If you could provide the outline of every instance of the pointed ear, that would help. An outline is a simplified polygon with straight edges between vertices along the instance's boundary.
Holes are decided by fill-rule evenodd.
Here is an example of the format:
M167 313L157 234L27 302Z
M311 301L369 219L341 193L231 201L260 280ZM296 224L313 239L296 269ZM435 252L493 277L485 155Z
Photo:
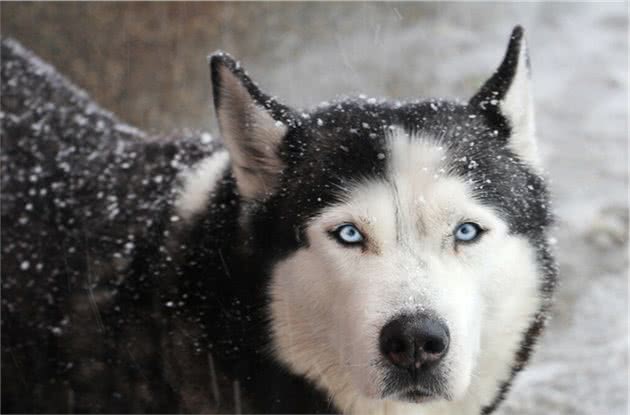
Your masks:
M539 160L536 142L533 103L530 82L530 75L529 58L523 28L517 25L513 30L504 59L497 70L485 83L469 103L488 115L489 119L494 119L503 125L507 125L510 133L507 145L517 156L535 166L539 166Z
M279 147L292 123L292 113L288 108L278 103L275 99L264 94L259 89L235 60L224 52L217 52L209 57L215 110L222 137L230 155L233 172L240 194L248 199L259 199L270 193L276 185L277 179L284 166L279 154Z

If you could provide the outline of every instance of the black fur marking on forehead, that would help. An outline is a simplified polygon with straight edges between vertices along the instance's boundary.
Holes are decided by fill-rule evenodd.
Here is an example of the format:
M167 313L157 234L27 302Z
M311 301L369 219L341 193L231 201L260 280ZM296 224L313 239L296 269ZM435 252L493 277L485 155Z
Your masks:
M279 152L286 166L280 178L276 193L262 203L254 207L251 224L255 226L255 233L259 238L259 246L274 249L272 256L282 256L308 243L304 230L306 222L324 208L341 200L345 189L350 187L354 182L385 177L386 168L384 123L386 110L378 106L351 105L346 107L347 111L335 108L301 117L296 127L289 129ZM272 225L266 221L270 216L278 219Z
M552 223L552 217L550 213L549 198L544 178L537 174L504 144L506 140L501 134L500 130L493 129L484 123L479 125L475 123L448 138L448 153L449 174L456 175L466 180L471 187L475 198L484 204L495 209L509 225L512 232L532 236L540 233Z
M506 146L508 130L502 130L489 123L476 107L453 102L434 100L401 104L391 102L356 99L338 102L302 115L284 139L280 153L287 167L283 173L276 193L253 209L253 222L265 248L274 247L282 256L309 242L303 232L306 222L327 206L342 201L345 189L360 181L386 179L390 157L387 143L388 135L393 129L402 127L410 136L433 140L446 148L449 173L460 177L469 182L477 199L498 211L508 223L512 232L530 235L538 234L551 222L547 207L548 199L543 179L536 175ZM268 224L265 219L271 217L278 218L274 224Z

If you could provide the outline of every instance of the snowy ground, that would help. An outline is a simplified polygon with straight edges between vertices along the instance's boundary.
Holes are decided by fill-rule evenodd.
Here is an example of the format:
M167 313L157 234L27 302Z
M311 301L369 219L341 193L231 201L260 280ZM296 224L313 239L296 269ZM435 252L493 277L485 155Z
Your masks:
M528 3L356 4L269 5L248 33L229 24L240 15L241 5L224 9L222 35L211 43L231 52L250 50L242 59L250 74L267 90L291 105L310 106L341 93L351 93L405 98L420 96L445 96L467 98L500 62L511 28L518 23L525 27L530 49L541 150L554 193L558 224L556 236L561 279L553 318L530 367L518 377L511 394L501 408L500 414L626 414L628 409L628 151L628 75L627 4L581 3ZM201 89L208 76L204 67L203 77L188 82ZM242 46L251 40L244 36L256 37L257 51ZM200 65L200 59L187 65ZM185 45L185 35L178 43Z

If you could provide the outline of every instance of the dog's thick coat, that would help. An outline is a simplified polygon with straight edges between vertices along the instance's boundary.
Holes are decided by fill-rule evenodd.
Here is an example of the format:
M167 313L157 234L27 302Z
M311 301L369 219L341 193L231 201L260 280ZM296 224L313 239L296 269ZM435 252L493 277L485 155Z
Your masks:
M548 312L555 279L555 267L546 239L552 216L536 150L527 53L521 28L516 28L501 66L468 103L433 100L405 103L371 99L344 99L304 114L263 93L230 56L217 52L210 60L215 105L224 147L191 137L178 140L152 140L124 127L15 43L2 42L2 350L3 411L208 412L321 412L453 414L490 413L502 399L514 376L525 365ZM404 316L421 314L441 323L450 339L447 352L435 367L411 373L400 369L378 343L384 326ZM474 243L460 243L453 232L461 223L479 223L481 235ZM346 223L357 227L364 239L358 246L340 244L336 230Z

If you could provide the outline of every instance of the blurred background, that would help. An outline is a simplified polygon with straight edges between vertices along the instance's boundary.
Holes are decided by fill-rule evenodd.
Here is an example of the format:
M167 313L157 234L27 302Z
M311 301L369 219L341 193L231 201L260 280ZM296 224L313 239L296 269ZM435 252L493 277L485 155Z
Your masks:
M206 55L219 48L234 54L265 90L292 106L309 107L338 95L353 94L399 98L438 96L468 98L500 62L512 27L517 24L525 26L531 58L540 148L553 190L557 217L556 246L562 276L553 317L530 367L519 376L500 414L627 414L628 408L628 27L627 3L216 3L3 3L1 7L0 35L18 39L124 121L151 132L191 129L216 131L210 93Z

